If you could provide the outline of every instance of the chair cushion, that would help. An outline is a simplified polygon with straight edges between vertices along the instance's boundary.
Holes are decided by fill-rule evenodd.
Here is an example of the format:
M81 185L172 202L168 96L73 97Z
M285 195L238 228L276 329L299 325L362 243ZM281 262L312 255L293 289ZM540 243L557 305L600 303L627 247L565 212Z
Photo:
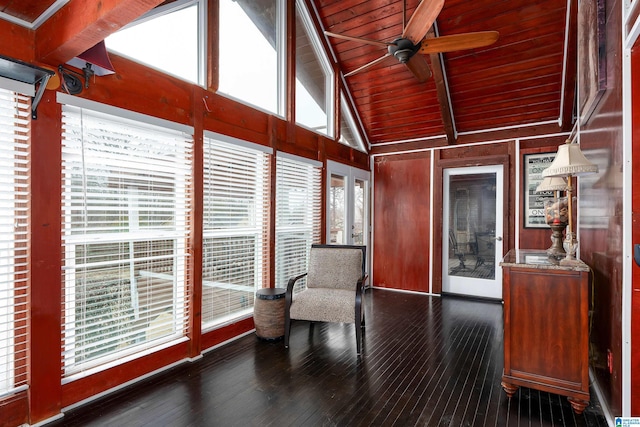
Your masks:
M290 319L318 321L323 322L355 323L355 298L356 294L354 290L350 290L323 288L308 288L294 296L290 310Z
M359 249L345 248L311 248L308 272L306 282L308 288L329 288L350 290L351 292L355 292L358 279L362 278L362 251Z

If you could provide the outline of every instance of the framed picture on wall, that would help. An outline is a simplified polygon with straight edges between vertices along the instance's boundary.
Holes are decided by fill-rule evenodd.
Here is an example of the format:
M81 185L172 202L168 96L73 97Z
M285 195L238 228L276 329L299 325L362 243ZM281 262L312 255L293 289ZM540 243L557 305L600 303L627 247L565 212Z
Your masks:
M545 221L544 210L544 201L553 196L553 191L536 193L536 189L543 179L542 171L548 167L554 160L556 152L550 153L524 154L523 180L524 184L523 192L524 204L523 215L525 228L549 228Z
M605 0L580 0L578 6L578 103L578 108L580 123L587 123L606 88L606 50L605 33L606 29L605 14Z

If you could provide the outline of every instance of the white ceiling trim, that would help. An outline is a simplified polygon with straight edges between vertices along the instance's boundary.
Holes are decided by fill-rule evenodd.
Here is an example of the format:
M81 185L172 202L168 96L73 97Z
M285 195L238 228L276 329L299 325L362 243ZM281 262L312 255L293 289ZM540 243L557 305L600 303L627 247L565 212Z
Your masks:
M66 4L71 0L56 0L53 4L46 9L41 15L32 22L26 21L16 17L8 14L4 12L0 12L0 19L2 19L27 28L34 30L38 28L39 26L53 15Z

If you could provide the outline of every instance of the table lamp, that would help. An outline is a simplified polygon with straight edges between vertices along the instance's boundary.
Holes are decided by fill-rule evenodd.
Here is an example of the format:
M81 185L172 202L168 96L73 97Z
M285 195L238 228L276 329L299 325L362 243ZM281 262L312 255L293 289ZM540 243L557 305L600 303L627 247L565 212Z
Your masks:
M579 176L598 172L598 166L588 161L581 151L578 143L572 143L569 138L566 143L559 146L558 151L554 160L549 167L542 172L543 177L566 177L567 181L568 229L565 239L565 250L566 254L565 258L560 261L560 265L566 265L571 266L579 263L575 256L578 248L578 244L573 227L573 176Z
M545 220L552 230L551 240L553 244L547 250L548 255L555 258L562 258L567 255L563 247L563 232L567 226L568 222L568 209L566 197L560 197L560 191L565 191L567 187L567 183L564 177L545 177L536 189L536 192L544 192L553 191L554 196L553 199L545 200L544 205Z

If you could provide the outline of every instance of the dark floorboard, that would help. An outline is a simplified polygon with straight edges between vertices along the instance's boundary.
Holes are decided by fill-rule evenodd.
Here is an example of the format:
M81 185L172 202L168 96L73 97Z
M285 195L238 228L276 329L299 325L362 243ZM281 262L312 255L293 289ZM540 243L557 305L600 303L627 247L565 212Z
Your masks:
M285 350L282 342L266 342L249 335L208 353L199 361L180 366L66 413L64 418L48 425L56 426L396 426L608 426L593 392L591 403L581 416L575 415L565 397L520 387L513 399L508 399L500 385L503 364L502 343L502 306L498 303L463 299L447 296L443 298L375 289L366 292L366 326L363 341L364 355L358 359L355 350L354 325L293 323L289 350Z

